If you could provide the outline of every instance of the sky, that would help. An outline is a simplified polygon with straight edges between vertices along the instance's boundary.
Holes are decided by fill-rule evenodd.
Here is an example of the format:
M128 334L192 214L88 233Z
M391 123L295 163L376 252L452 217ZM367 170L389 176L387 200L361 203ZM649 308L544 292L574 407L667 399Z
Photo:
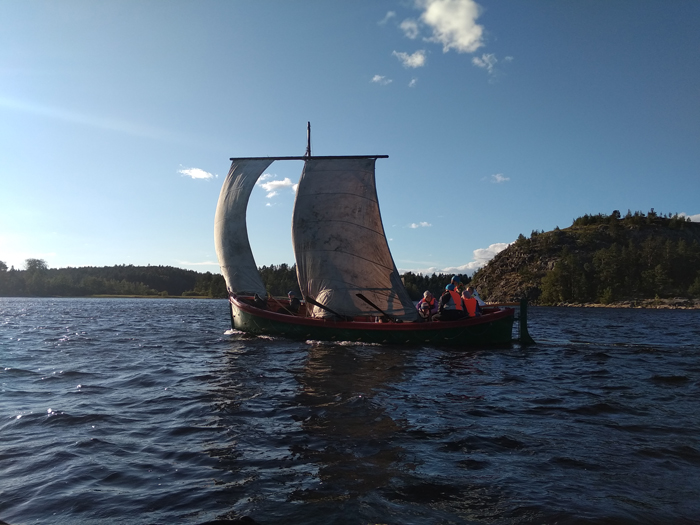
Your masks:
M377 190L386 234L398 271L471 273L522 234L570 226L579 215L634 211L683 214L700 222L700 2L668 1L421 0L287 1L222 0L0 1L0 260L20 270L27 258L44 259L50 268L150 264L219 273L213 238L215 206L232 157L304 155L307 122L311 122L313 155L389 155L376 163ZM248 206L248 231L257 265L294 264L290 232L295 187L303 167L300 161L273 162L254 190Z

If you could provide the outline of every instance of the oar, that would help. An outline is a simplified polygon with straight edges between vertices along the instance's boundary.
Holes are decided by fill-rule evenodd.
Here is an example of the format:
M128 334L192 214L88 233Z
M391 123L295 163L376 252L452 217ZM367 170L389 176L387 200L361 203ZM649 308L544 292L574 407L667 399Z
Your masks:
M388 314L383 311L368 299L362 294L358 293L355 295L382 314L385 317L391 320L392 322L396 323L400 323L404 322L401 319L389 316Z
M312 298L310 296L306 296L305 299L307 302L329 312L329 313L333 314L342 319L346 321L347 317L339 314L326 306L316 301Z

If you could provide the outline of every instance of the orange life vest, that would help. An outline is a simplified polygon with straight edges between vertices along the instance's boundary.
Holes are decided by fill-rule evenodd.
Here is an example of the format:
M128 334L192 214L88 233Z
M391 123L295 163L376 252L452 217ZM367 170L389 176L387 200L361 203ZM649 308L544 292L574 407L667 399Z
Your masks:
M476 298L472 297L473 298L465 298L464 301L465 307L470 317L472 317L476 316L478 302L477 302Z
M419 303L419 308L423 303L427 303L432 311L435 303L435 298L433 297L432 296L430 300L427 300L424 296Z
M455 305L455 309L461 311L463 310L463 307L461 295L457 292L455 291L449 290L449 292Z

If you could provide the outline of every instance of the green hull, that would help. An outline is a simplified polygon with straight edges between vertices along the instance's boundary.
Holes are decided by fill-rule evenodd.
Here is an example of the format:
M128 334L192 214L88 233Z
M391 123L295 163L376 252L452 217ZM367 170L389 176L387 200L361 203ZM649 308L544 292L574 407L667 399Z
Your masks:
M462 347L509 344L513 341L512 332L515 312L511 309L497 310L478 317L453 322L405 323L345 322L329 320L296 317L259 309L238 301L232 297L230 301L233 328L240 331L257 335L277 336L298 340L344 341L386 344L430 344Z

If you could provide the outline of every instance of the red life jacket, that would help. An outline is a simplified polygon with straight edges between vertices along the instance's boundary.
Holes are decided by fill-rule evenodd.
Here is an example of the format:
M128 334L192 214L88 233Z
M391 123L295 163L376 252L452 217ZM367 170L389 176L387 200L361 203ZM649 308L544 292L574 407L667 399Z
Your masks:
M472 317L476 316L478 302L477 302L476 298L472 297L473 298L464 299L464 301L465 307L470 317Z
M460 294L459 293L455 291L449 290L449 292L455 305L455 309L462 312L463 308L462 299Z
M430 309L432 310L435 304L435 298L433 297L432 296L430 300L426 300L426 299L424 296L419 303L419 305L417 306L421 307L423 303L427 303L428 304Z

